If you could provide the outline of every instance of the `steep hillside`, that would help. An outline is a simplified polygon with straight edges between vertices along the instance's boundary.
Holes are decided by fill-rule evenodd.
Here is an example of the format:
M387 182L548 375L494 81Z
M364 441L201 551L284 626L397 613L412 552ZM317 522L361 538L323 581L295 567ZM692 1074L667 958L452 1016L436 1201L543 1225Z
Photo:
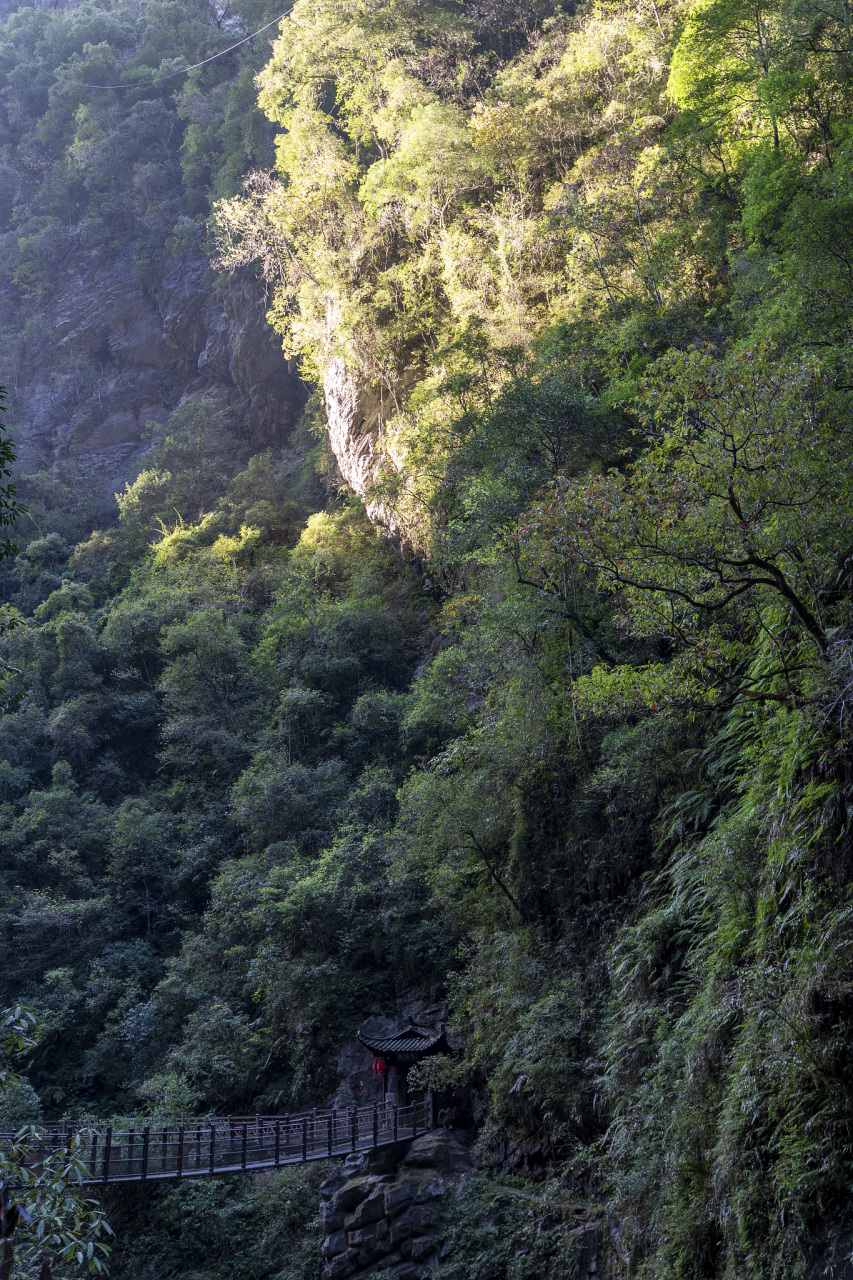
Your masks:
M220 287L204 253L205 217L211 199L234 188L246 166L271 160L270 137L253 102L252 72L264 60L264 40L237 43L275 16L269 6L251 2L240 7L55 5L7 7L2 29L3 57L0 115L2 254L0 352L22 462L31 473L62 459L105 500L138 468L147 421L162 422L187 395L206 394L232 408L235 434L257 449L286 439L301 411L306 394L265 325L266 296L251 274ZM234 45L238 48L195 72L179 71Z
M470 5L298 0L270 48L251 44L158 90L82 91L78 84L167 75L271 17L266 10L148 3L17 11L4 21L7 351L20 369L17 411L37 427L47 466L23 482L32 517L17 524L21 551L2 579L17 624L3 638L12 706L0 722L0 881L4 995L40 1015L21 1113L249 1111L319 1105L337 1095L339 1047L374 1006L389 1017L415 1000L445 1003L461 1052L421 1068L421 1082L464 1091L483 1177L453 1203L444 1272L484 1280L600 1273L660 1278L846 1276L850 1272L851 794L850 147L853 87L847 11L809 0ZM222 1227L237 1203L261 1225L281 1220L309 1275L320 1268L302 1189L290 1218L276 1196L221 1187L163 1197L172 1219L211 1223L214 1275L234 1274ZM116 1204L125 1232L141 1231L147 1258L120 1257L126 1274L205 1274L196 1236L162 1263L153 1223ZM147 453L108 517L97 489L133 463L145 418ZM276 1274L263 1242L251 1247L251 1275ZM261 286L284 356L261 333ZM208 249L222 274L213 288L202 258ZM290 367L319 389L306 403Z

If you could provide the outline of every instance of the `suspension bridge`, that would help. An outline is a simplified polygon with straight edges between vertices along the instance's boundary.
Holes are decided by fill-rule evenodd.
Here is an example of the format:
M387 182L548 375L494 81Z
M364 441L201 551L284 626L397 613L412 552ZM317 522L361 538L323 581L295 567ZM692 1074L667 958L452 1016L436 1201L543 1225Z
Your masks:
M313 1111L296 1115L189 1119L178 1125L143 1125L129 1129L115 1129L111 1124L80 1126L69 1124L44 1127L31 1147L27 1162L36 1166L50 1153L66 1149L75 1134L80 1136L88 1186L133 1183L265 1170L315 1160L336 1158L412 1139L437 1124L434 1097L402 1106L384 1102L364 1107ZM14 1134L0 1134L0 1146L12 1143Z

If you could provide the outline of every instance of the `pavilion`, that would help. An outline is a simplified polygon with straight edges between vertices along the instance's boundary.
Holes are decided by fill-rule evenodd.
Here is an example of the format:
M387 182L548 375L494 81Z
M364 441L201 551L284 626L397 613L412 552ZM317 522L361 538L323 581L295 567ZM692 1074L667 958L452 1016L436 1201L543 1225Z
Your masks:
M407 1077L410 1067L425 1058L441 1054L450 1054L452 1050L443 1027L436 1033L422 1030L411 1024L394 1035L380 1038L357 1033L359 1042L374 1055L373 1071L383 1079L383 1097L393 1094L398 1105L407 1105Z

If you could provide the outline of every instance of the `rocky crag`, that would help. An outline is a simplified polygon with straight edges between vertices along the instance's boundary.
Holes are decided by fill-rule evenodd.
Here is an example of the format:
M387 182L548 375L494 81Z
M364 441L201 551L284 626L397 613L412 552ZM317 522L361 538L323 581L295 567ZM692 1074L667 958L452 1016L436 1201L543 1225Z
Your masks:
M446 1207L463 1179L475 1172L470 1153L457 1134L437 1128L411 1142L351 1157L329 1176L321 1188L320 1216L327 1234L323 1248L325 1280L364 1280L379 1273L388 1280L419 1280L424 1272L436 1266L448 1249L440 1231Z
M404 530L396 513L381 497L377 488L388 460L383 457L382 439L385 419L400 405L375 386L359 381L340 356L336 356L325 365L322 380L329 441L343 481L364 502L369 519L396 542L405 544ZM402 399L415 382L411 369L401 372L397 385L397 392Z
M103 494L113 493L132 474L146 445L143 435L146 421L162 420L186 397L205 393L232 409L238 437L255 448L285 440L305 404L308 391L283 356L279 341L268 326L263 287L249 271L218 279L201 253L170 258L144 278L129 255L72 258L60 271L57 286L39 312L5 326L16 335L7 345L6 375L10 392L10 416L26 470L62 459L74 460Z
M595 1201L576 1199L570 1204L558 1196L534 1213L532 1190L491 1184L473 1160L472 1131L437 1128L412 1141L352 1156L328 1176L320 1189L320 1219L326 1234L322 1250L325 1280L420 1280L432 1272L446 1280L492 1280L497 1275L511 1274L503 1269L508 1258L524 1259L517 1274L528 1278L535 1273L534 1257L564 1257L568 1273L582 1280L608 1280L617 1273L616 1260L628 1265L618 1221L590 1213ZM506 1245L502 1264L499 1260L502 1234ZM479 1207L471 1217L471 1191ZM488 1195L482 1196L484 1175L489 1183ZM519 1224L518 1204L525 1216Z
M36 307L6 299L1 311L3 370L9 393L9 414L24 473L64 459L77 464L105 497L132 478L146 449L144 432L147 421L162 421L185 398L204 393L232 408L239 438L254 449L285 440L305 405L308 390L267 321L267 301L262 283L250 269L218 275L201 252L167 257L155 268L143 269L130 251L73 255L59 270L51 294ZM359 385L339 357L326 367L323 385L329 440L343 482L365 502L370 519L395 539L401 532L392 512L373 494L381 469L380 438L387 408L378 390Z

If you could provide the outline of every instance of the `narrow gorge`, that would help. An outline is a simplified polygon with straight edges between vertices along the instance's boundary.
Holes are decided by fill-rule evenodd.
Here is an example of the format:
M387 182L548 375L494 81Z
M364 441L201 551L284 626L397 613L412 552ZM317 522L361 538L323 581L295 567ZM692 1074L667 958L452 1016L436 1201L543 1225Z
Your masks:
M843 0L297 0L285 13L267 0L0 0L0 959L0 1277L11 1280L568 1280L851 1280L853 1028L851 291L853 100L851 25Z

